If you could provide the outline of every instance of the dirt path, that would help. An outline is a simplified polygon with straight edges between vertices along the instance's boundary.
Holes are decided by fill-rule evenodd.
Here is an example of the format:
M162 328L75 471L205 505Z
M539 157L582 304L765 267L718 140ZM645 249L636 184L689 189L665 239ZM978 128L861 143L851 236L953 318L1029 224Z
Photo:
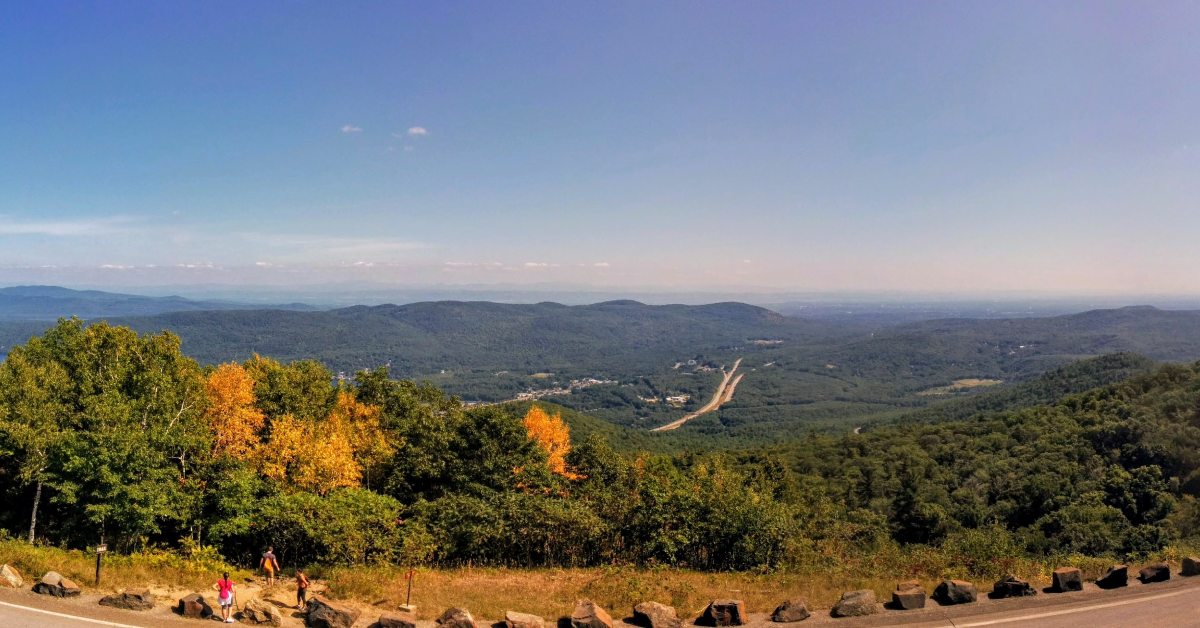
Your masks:
M736 387L743 377L745 373L734 376L743 359L739 357L734 363L732 369L724 373L722 381L720 385L709 402L696 411L665 425L652 429L653 432L669 431L677 429L691 420L715 410L732 399Z

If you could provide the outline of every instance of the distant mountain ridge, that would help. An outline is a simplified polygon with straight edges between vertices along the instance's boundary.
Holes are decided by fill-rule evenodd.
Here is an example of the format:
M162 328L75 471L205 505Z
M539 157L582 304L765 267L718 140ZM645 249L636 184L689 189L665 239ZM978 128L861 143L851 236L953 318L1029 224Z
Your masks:
M88 320L101 318L135 316L148 316L179 311L203 311L264 308L260 305L251 305L229 301L195 300L178 296L156 297L91 290L76 290L55 286L28 285L0 288L0 321L52 321L62 317L76 316ZM310 306L299 304L286 304L272 307L276 309L311 310Z
M207 312L181 312L119 320L141 331L168 329L182 336L185 350L206 363L246 358L255 353L284 359L319 358L334 368L349 371L389 364L399 377L453 369L590 369L602 362L623 369L649 368L677 358L715 349L729 349L766 336L790 340L817 340L840 335L836 325L788 318L761 307L738 303L651 306L634 301L612 301L574 307L556 303L518 304L460 301L440 301L400 305L354 306L330 311L300 312L258 310Z

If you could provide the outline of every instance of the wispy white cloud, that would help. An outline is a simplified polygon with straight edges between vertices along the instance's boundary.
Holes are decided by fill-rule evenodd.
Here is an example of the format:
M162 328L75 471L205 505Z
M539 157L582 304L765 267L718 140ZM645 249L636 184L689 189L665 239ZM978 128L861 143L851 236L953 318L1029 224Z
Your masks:
M360 133L364 130L360 127L348 124L341 127L341 133L348 134Z
M104 235L129 231L131 227L131 220L127 217L119 216L95 219L56 220L26 221L0 216L0 235L30 235L63 237Z
M603 261L598 262L594 262L591 266L598 268L607 268L611 266L610 262Z
M424 127L420 126L414 126L407 129L407 134L410 136L425 136L429 134L428 130Z
M309 261L333 258L360 260L377 255L387 255L422 250L430 248L426 243L382 237L336 236L297 234L244 232L235 235L240 239L251 245L274 252L271 257L278 255L289 255Z
M523 267L531 269L542 268L546 268L551 266L551 264L546 262L524 262Z

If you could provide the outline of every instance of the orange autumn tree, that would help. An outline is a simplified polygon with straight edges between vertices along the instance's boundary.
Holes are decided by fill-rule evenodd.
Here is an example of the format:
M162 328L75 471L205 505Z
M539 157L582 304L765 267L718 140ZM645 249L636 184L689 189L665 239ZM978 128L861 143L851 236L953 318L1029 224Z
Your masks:
M532 405L523 420L529 438L535 442L547 455L548 468L554 473L569 479L578 479L580 476L567 469L566 458L571 450L569 429L563 420L559 412L552 416L536 405Z
M254 381L241 365L232 362L218 366L207 378L206 387L208 406L205 412L205 418L213 433L213 456L228 456L238 459L247 459L259 446L260 436L265 420L263 413L255 406Z

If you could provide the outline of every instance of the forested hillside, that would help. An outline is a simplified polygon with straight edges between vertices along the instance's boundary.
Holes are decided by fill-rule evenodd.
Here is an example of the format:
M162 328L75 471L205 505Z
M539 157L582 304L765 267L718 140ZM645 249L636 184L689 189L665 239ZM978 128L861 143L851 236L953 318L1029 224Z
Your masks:
M363 371L340 384L319 362L282 363L262 357L205 368L182 354L178 340L169 334L139 336L127 328L65 321L10 354L0 368L0 488L8 504L0 519L6 532L77 548L104 540L118 550L209 545L236 561L249 562L261 547L272 542L288 563L358 564L372 562L521 565L659 564L708 569L791 567L829 569L904 556L926 546L923 560L974 560L976 573L1004 567L1002 560L1071 552L1110 557L1140 556L1200 534L1200 366L1170 365L1048 404L959 420L887 426L839 437L814 434L745 454L617 452L597 423L586 438L573 437L552 408L466 407L434 388L390 379L386 370Z
M939 320L885 327L857 320L794 319L757 307L732 302L702 306L650 306L628 300L582 306L501 304L482 302L439 302L307 312L270 310L186 312L117 320L147 334L168 329L183 339L183 352L205 364L247 360L256 353L282 360L313 359L349 377L358 370L386 365L395 376L427 382L468 402L494 403L532 395L620 425L649 430L702 407L722 379L720 371L741 357L743 378L733 398L718 411L686 426L685 430L719 437L774 438L778 432L798 433L813 427L843 431L899 416L945 400L989 393L1024 384L1041 374L1091 356L1127 351L1158 360L1200 360L1200 313L1136 307L1043 318ZM0 345L19 344L39 330L35 325L0 323Z

